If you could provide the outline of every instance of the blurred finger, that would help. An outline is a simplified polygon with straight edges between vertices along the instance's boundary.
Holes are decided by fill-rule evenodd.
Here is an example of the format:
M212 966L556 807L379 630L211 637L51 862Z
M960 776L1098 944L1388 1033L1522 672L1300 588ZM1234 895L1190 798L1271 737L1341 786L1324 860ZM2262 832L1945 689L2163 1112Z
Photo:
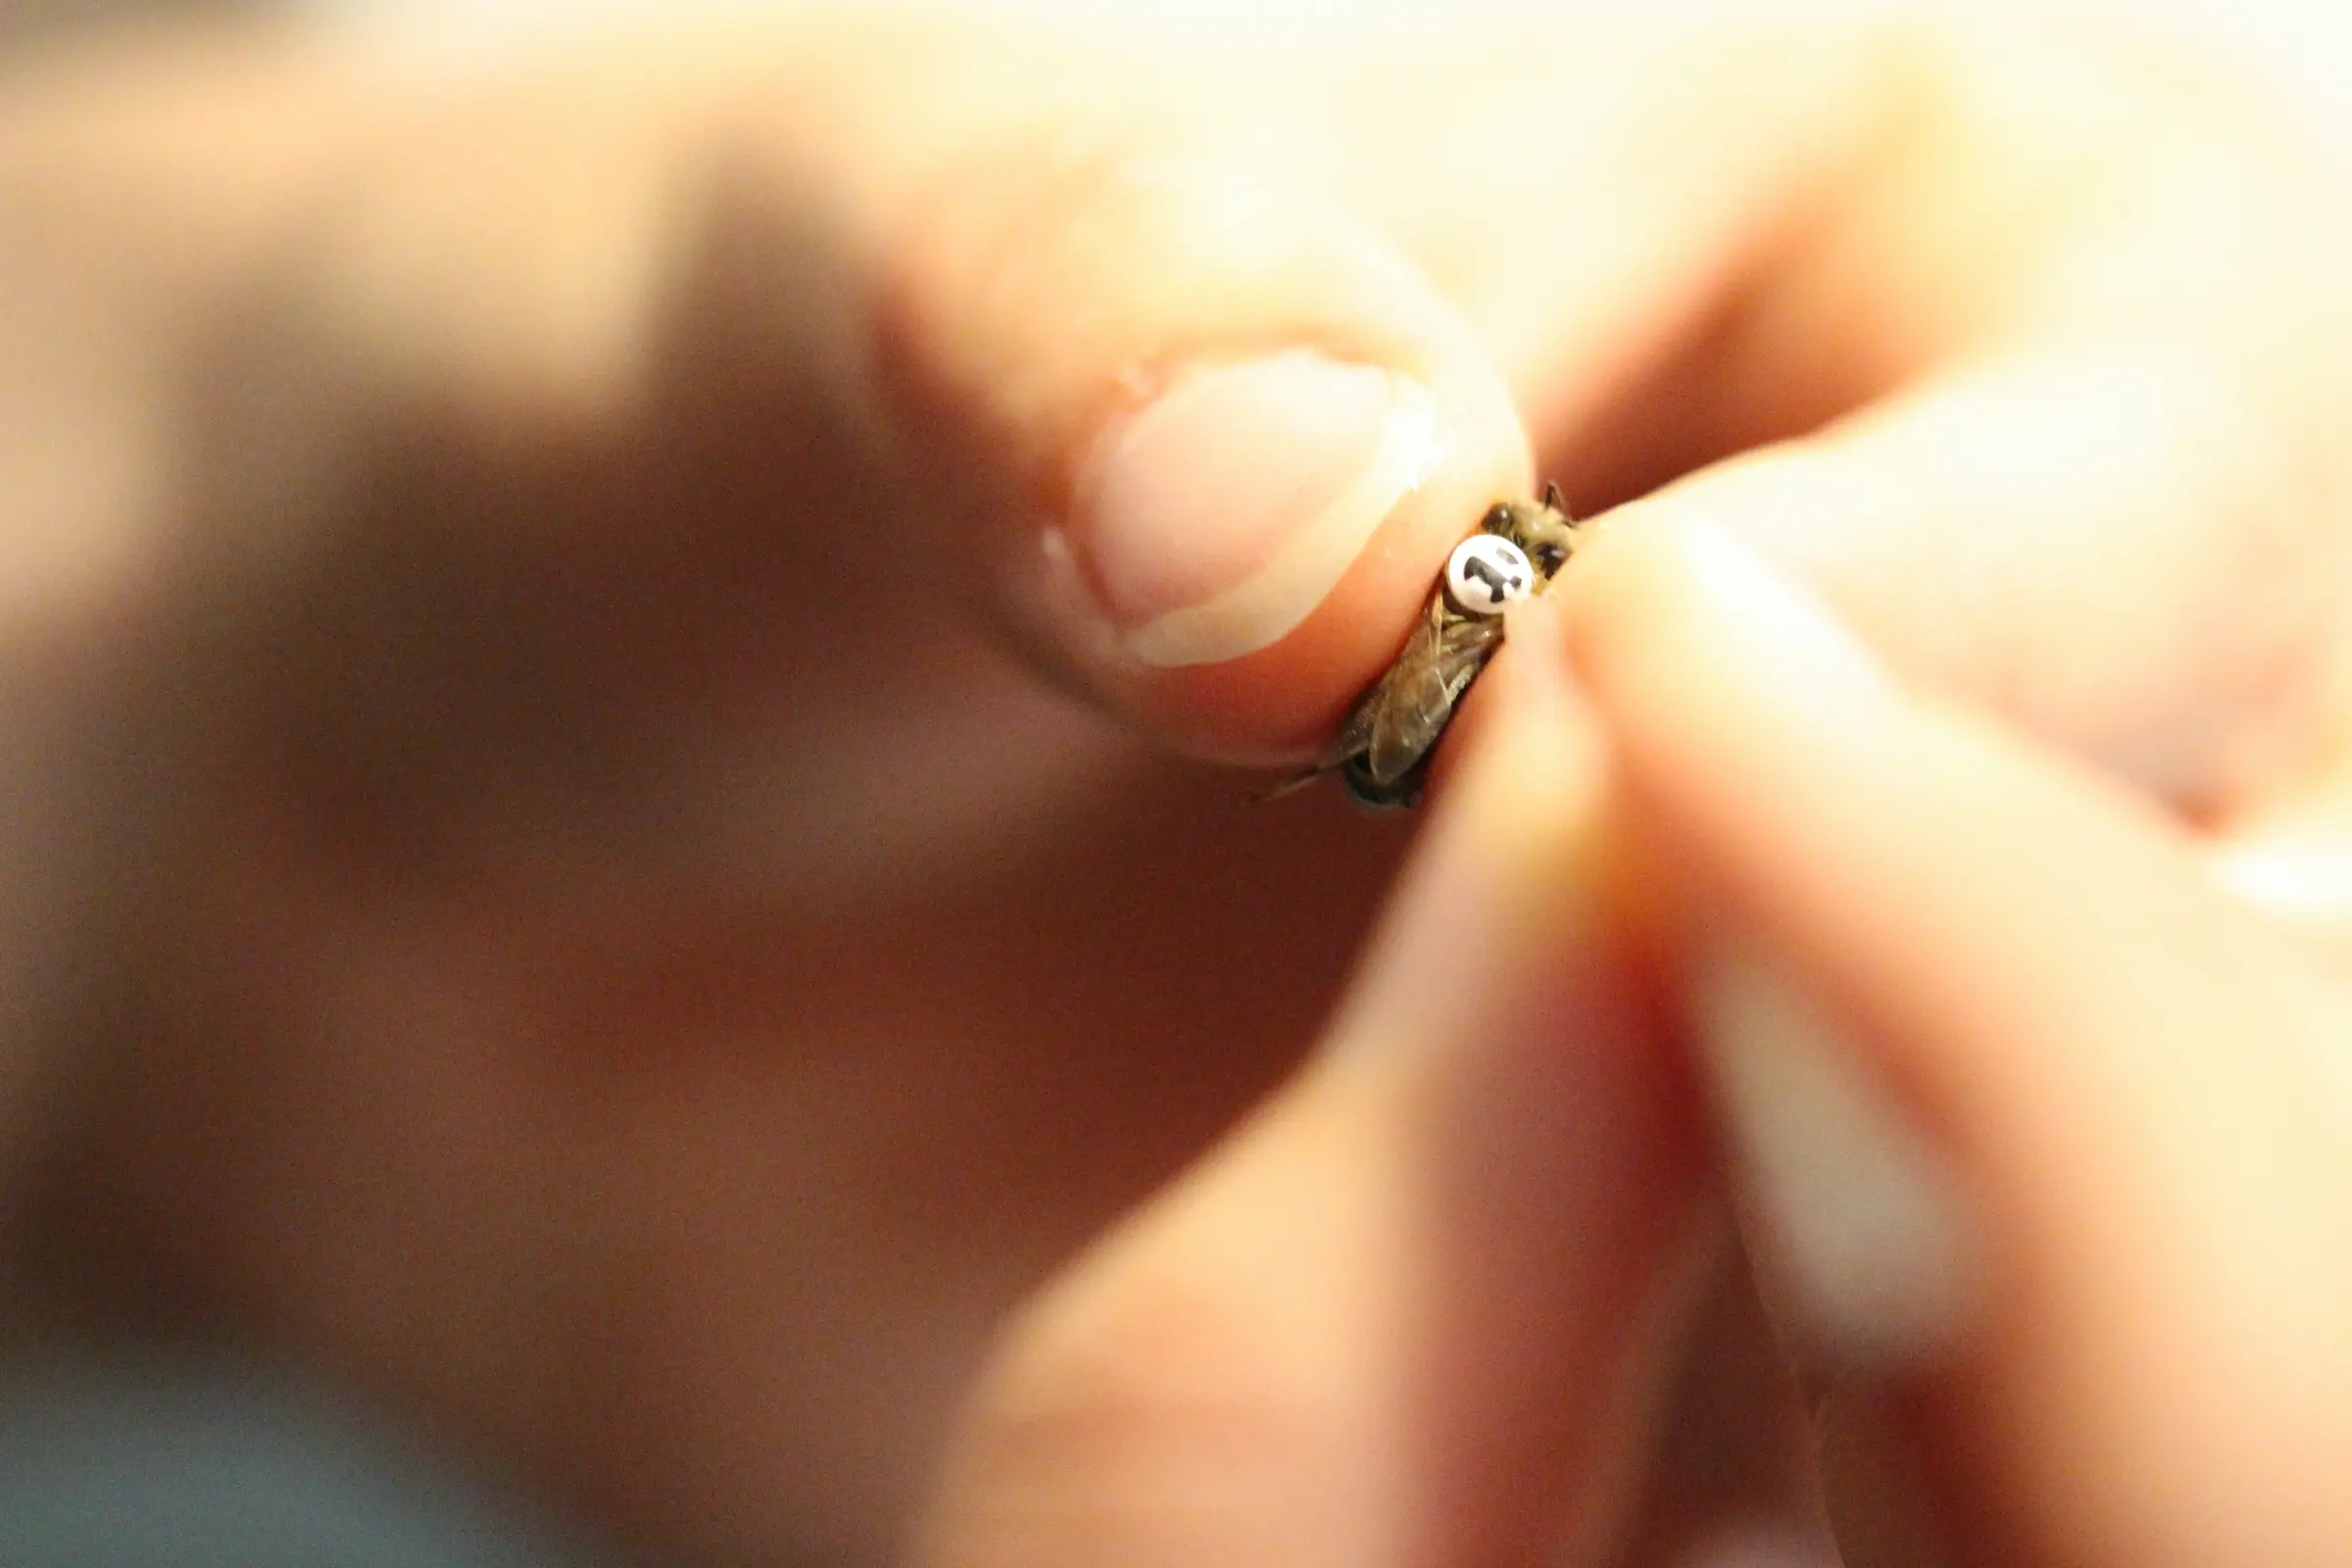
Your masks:
M1297 752L1390 652L1443 554L1494 497L1528 491L1528 455L1505 387L1472 330L1413 266L1347 209L1225 150L1199 121L1095 91L1112 44L1063 45L950 18L913 24L800 18L480 75L398 53L389 68L292 38L181 59L198 91L144 58L84 67L49 91L24 90L0 134L0 175L33 220L6 257L56 285L20 298L97 297L68 322L99 319L112 279L75 274L76 261L128 248L155 215L205 209L196 243L143 253L147 363L123 368L109 440L166 439L131 469L180 491L99 498L137 511L217 585L251 564L365 578L344 596L406 608L370 613L373 646L427 677L455 644L485 660L577 649L599 685L569 705L626 707L629 692L772 667L779 628L850 600L885 619L917 592L937 616L967 612L1190 749L1246 756ZM480 623L544 620L494 642ZM552 669L511 672L552 698ZM24 342L56 324L26 316Z
M1899 669L1983 704L2177 802L2224 809L2313 765L2334 742L2352 672L2341 634L2352 587L2352 535L2338 524L2352 487L2338 434L2352 408L2352 321L2335 281L2352 250L2352 220L2337 180L2252 92L2114 33L2014 28L1954 17L1878 24L1869 97L1818 160L1813 204L1786 216L1778 245L1721 286L1719 316L1684 373L1598 422L1535 425L1541 450L1567 449L1563 478L1643 443L1682 442L1669 474L1720 460L1624 511L1611 527L1703 514L1819 592Z
M1299 1076L1184 1181L1091 1252L1011 1324L974 1398L926 1537L925 1560L941 1568L1183 1560L1198 1563L1521 1563L1544 1558L1573 1536L1589 1555L1617 1529L1643 1430L1643 1372L1654 1371L1659 1318L1701 1229L1680 1093L1654 1053L1594 914L1592 822L1596 760L1564 694L1528 681L1465 763L1328 1044Z
M2131 801L1961 713L1904 696L1843 631L1721 532L1688 526L1597 547L1575 601L1578 659L1619 743L1630 820L1689 923L1692 1019L1788 1331L1815 1365L1888 1381L1898 1423L1962 1561L2134 1564L2331 1560L2352 1546L2338 1480L2352 1449L2352 1353L2339 1305L2352 1290L2345 1144L2352 1091L2337 1042L2352 1025L2339 995L2210 883L2184 838Z
M2341 703L2343 664L2334 634L2343 614L2352 537L2209 365L2163 352L2027 355L1959 369L1818 436L1725 463L1609 515L1605 529L1635 531L1697 518L1737 534L1823 594L1899 669L1984 704L2152 790L2202 805L2225 800L2304 760Z

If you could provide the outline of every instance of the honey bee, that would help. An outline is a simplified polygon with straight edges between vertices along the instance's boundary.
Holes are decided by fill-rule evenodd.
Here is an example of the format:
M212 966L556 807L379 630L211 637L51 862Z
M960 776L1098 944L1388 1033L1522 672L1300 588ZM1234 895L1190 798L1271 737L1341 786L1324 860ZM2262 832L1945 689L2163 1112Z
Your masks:
M1503 611L1512 601L1544 589L1583 540L1555 484L1547 484L1544 501L1497 502L1482 518L1479 531L1458 545L1398 658L1355 702L1337 736L1317 763L1267 791L1260 800L1279 798L1336 771L1351 800L1370 809L1409 808L1420 796L1431 756L1459 703L1503 639Z

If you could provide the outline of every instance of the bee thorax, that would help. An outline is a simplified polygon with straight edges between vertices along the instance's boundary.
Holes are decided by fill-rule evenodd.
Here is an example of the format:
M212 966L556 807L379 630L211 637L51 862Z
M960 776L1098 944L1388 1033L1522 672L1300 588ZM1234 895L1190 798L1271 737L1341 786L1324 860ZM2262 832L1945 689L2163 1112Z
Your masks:
M1474 534L1455 548L1446 566L1445 589L1450 603L1466 613L1482 616L1499 615L1510 603L1528 596L1539 582L1536 568L1524 551L1510 540L1492 533Z

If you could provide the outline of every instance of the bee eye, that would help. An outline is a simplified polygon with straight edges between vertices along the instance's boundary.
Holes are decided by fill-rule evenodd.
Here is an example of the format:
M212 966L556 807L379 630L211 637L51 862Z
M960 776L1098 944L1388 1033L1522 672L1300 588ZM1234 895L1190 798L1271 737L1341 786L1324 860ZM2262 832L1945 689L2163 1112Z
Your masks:
M1480 525L1482 531L1494 534L1503 534L1509 531L1512 519L1511 510L1508 504L1498 502L1493 506L1485 515Z
M1539 547L1534 553L1534 558L1540 568L1547 577L1555 573L1568 558L1568 551L1557 543L1547 543Z

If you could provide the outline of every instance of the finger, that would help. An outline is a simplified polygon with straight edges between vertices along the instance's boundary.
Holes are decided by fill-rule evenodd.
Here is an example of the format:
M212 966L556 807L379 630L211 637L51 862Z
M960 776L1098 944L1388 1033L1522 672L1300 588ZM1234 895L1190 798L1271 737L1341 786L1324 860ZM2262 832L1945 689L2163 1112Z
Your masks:
M194 496L205 561L327 559L452 620L450 583L506 580L456 597L475 622L533 611L517 580L562 585L572 615L531 635L633 656L590 661L608 692L767 665L781 631L850 602L886 625L906 599L1004 629L1057 670L1199 751L1296 751L1388 655L1447 548L1494 496L1528 491L1528 456L1504 387L1474 334L1419 272L1349 212L1224 152L1146 93L1109 103L1095 80L1154 72L968 24L799 21L482 79L294 50L229 76L242 94L181 91L161 111L99 72L53 114L26 113L10 153L26 182L73 155L102 175L67 218L194 187L227 194L162 294L208 322L185 385L204 483ZM373 627L379 650L433 642ZM310 149L287 158L261 126Z
M2352 560L2326 494L2305 484L2252 409L2201 359L2155 351L2067 351L2016 356L1956 370L1816 437L1733 460L1608 515L1603 529L1633 531L1699 518L1736 534L1815 588L1902 671L1984 705L2155 792L2210 808L2307 760L2342 702L2344 663L2337 637Z
M889 370L930 421L906 453L980 507L997 588L1066 665L1193 743L1216 749L1294 747L1328 728L1333 710L1390 656L1446 552L1491 500L1529 489L1528 457L1501 379L1467 326L1425 279L1354 216L1324 198L1146 133L1042 159L1028 140L1009 146L994 167L958 172L956 188L919 221L893 283Z
M1720 283L1722 320L1690 374L1628 396L1628 409L1535 430L1568 486L1655 431L1681 441L1687 459L1726 459L1627 509L1611 525L1704 514L1800 575L1901 669L2012 715L2046 736L2177 799L2211 807L2303 764L2332 739L2347 678L2342 638L2352 538L2338 525L2348 485L2335 435L2352 404L2352 323L2332 283L2352 233L2336 184L2243 97L2153 53L2008 26L1942 22L1875 28L1869 116L1848 116L1845 158L1824 162L1811 206L1782 224L1779 248Z
M1958 711L1905 695L1833 622L1722 532L1688 526L1597 546L1573 603L1578 660L1618 743L1629 822L1686 919L1692 1019L1788 1330L1816 1367L1887 1380L1961 1561L2139 1564L2331 1560L2352 1545L2339 1480L2352 1449L2352 1344L2338 1306L2352 1287L2352 1240L2344 1225L2352 1086L2334 1043L2352 1023L2340 997L2210 882L2190 842L2138 805Z
M1573 1533L1592 1550L1621 1506L1660 1302L1699 1227L1683 1106L1592 918L1594 759L1557 694L1521 687L1450 787L1431 840L1323 1049L1298 1077L1192 1174L1086 1256L1010 1325L968 1409L924 1543L935 1568L1144 1562L1345 1564L1544 1561Z

